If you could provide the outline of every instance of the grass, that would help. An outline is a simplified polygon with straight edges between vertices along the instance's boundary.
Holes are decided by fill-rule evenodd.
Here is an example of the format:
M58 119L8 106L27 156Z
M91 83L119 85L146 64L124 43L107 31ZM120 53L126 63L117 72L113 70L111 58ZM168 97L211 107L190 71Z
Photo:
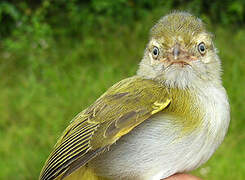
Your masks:
M27 41L20 47L1 48L0 73L0 137L1 141L0 146L0 179L37 179L44 163L58 137L76 114L95 101L105 90L119 80L133 75L142 56L145 45L148 39L148 31L153 24L150 18L143 22L137 22L133 27L123 26L119 28L104 27L100 32L83 35L73 38L64 38L57 43L53 40L45 40L45 47L37 46L38 42ZM215 31L216 37L216 45L220 51L219 55L222 60L224 70L223 81L229 96L231 107L231 122L228 134L224 142L208 162L193 173L205 179L245 179L245 128L244 124L245 116L245 70L245 30L240 30L235 33L226 31L221 27L217 27Z

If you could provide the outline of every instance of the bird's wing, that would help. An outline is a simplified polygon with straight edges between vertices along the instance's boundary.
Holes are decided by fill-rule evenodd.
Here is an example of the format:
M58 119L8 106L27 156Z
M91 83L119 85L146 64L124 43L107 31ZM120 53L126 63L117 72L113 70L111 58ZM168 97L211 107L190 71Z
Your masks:
M90 160L102 152L111 145L116 142L119 138L128 133L134 128L154 114L166 108L171 102L167 89L152 80L148 80L136 76L123 80L113 86L93 104L75 117L55 146L53 151L46 162L40 176L41 180L53 179L62 174L64 178L78 168L86 164Z

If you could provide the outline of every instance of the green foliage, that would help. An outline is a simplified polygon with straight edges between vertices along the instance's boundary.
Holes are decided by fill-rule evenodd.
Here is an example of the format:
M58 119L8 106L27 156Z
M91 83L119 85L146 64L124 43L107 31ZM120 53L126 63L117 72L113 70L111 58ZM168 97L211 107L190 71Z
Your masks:
M20 17L20 15L18 11L12 4L4 2L3 2L1 3L0 4L0 19L1 25L0 32L1 38L7 36L9 31L10 33L14 27L15 29L15 25L18 21ZM4 27L3 24L3 23L5 23Z
M245 41L244 22L244 0L224 1L215 1L207 0L203 1L191 0L187 3L183 0L148 1L144 0L121 0L117 1L101 0L80 1L76 0L42 0L36 1L22 0L0 1L0 120L0 158L0 179L37 179L41 169L57 138L75 115L97 99L106 89L119 80L134 75L142 55L147 40L149 30L160 17L174 9L187 10L199 15L215 29L216 41L224 67L224 84L227 89L231 104L232 118L228 135L225 141L208 163L194 172L205 179L245 179L245 168L243 159L245 159L245 146L244 142L245 136L244 121L245 113L242 107L245 107L244 84L245 79L244 46ZM224 31L232 26L236 28L236 30Z
M121 24L131 24L138 20L142 20L147 16L149 16L152 12L157 10L164 14L173 9L178 9L187 10L199 16L203 17L216 24L230 25L243 26L245 19L245 0L219 0L215 1L209 0L192 0L188 1L182 0L163 0L165 1L154 0L150 1L146 0L118 0L114 1L108 0L94 0L86 1L72 0L68 1L62 0L52 0L34 1L24 0L22 1L6 1L0 2L0 34L2 38L9 37L13 32L20 31L22 32L27 30L38 28L33 21L39 24L44 24L49 27L53 31L55 35L76 35L84 31L89 31L90 29L99 28L104 25L116 23Z

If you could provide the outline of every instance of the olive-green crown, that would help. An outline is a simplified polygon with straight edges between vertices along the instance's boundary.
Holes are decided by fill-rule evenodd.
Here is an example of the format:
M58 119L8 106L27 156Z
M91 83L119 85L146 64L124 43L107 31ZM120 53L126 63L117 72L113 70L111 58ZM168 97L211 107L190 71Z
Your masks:
M169 37L171 37L181 35L181 36L186 38L190 38L193 36L202 32L206 32L205 26L203 22L201 20L194 16L188 13L184 12L174 12L170 14L161 18L155 26L151 29L151 34L150 32L151 37L155 38L159 38L164 37L167 41Z

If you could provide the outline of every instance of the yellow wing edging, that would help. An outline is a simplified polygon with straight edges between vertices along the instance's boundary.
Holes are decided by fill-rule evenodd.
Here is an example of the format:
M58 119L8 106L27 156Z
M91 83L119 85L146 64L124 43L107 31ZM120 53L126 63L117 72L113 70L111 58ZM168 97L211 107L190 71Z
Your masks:
M156 102L158 101L154 102L154 103L152 107L154 109L151 113L152 115L157 113L161 111L168 106L171 101L171 99L167 98L165 102Z

